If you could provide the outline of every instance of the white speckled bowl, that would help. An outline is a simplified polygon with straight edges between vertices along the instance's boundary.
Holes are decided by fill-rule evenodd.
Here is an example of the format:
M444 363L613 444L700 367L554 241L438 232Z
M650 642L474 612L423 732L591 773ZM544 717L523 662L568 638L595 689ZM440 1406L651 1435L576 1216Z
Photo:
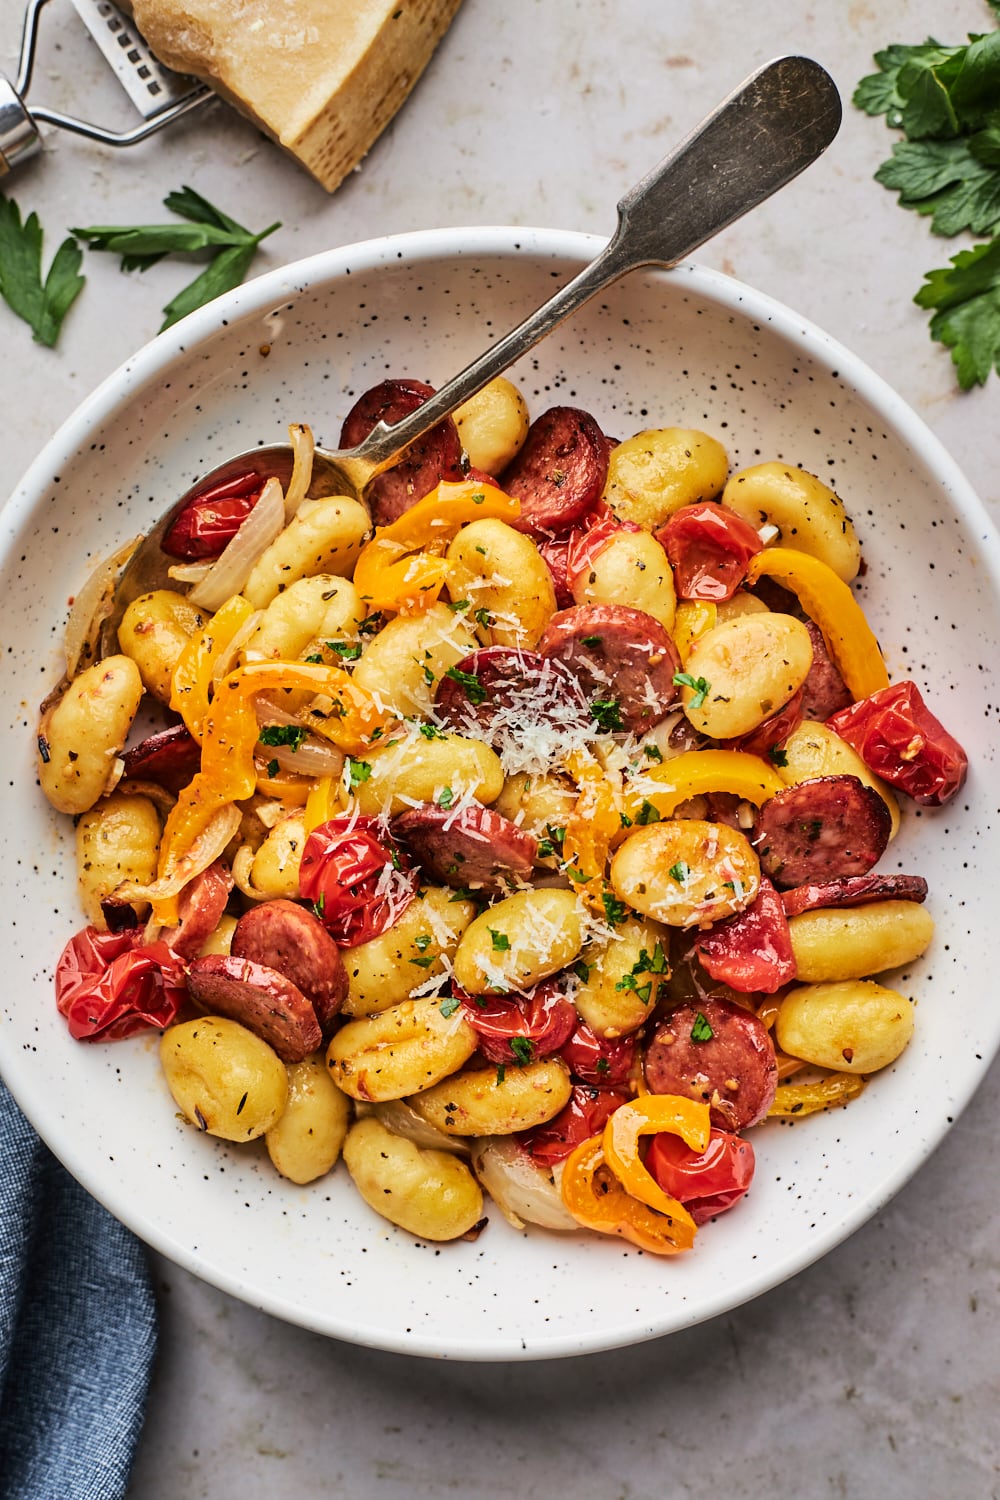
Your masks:
M55 436L3 512L0 567L7 708L0 836L7 881L0 1065L10 1088L45 1140L81 1182L151 1245L208 1281L278 1316L358 1343L431 1356L514 1360L604 1349L669 1332L725 1311L776 1285L828 1251L878 1210L929 1154L975 1090L1000 1040L1000 1020L984 960L995 944L995 664L1000 646L1000 550L988 520L952 461L911 411L856 358L791 312L734 281L697 267L635 274L593 303L514 370L534 415L555 401L588 407L608 432L621 438L646 425L703 426L727 444L734 467L778 457L818 473L842 494L861 534L868 568L859 590L894 677L912 675L972 758L967 788L945 811L910 813L882 867L926 874L939 935L926 959L893 981L917 1001L916 1037L902 1058L845 1111L754 1131L759 1170L747 1202L701 1232L692 1255L666 1263L609 1240L513 1232L496 1213L478 1242L437 1248L416 1242L368 1212L342 1170L305 1189L277 1178L259 1147L229 1148L179 1123L156 1064L155 1039L97 1046L73 1043L54 1007L51 976L61 946L79 925L71 825L45 804L33 777L35 705L60 676L59 647L67 602L96 559L148 524L194 479L230 452L283 437L287 422L305 419L331 447L356 393L392 373L439 383L597 253L598 240L567 232L482 228L413 234L333 251L254 281L155 340L106 382Z

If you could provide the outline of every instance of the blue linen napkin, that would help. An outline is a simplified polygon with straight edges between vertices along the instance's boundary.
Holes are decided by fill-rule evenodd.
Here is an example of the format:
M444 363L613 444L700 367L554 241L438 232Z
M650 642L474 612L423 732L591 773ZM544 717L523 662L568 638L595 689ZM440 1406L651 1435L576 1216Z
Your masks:
M144 1414L157 1335L156 1309L145 1251L138 1240L80 1187L42 1144L0 1081L0 1500L119 1500L124 1497Z

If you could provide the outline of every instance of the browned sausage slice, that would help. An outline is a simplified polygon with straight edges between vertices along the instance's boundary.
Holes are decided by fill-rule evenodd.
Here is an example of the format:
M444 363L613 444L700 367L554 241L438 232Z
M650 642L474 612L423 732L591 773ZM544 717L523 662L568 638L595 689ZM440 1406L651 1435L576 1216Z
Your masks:
M509 886L530 879L537 856L537 840L505 817L489 808L473 803L466 804L456 813L429 803L406 811L393 820L393 833L407 846L426 876L453 886L478 888L491 893L505 893Z
M320 920L304 907L290 900L275 899L253 907L239 919L232 939L231 954L277 971L294 984L312 1005L322 1028L326 1031L343 1004L348 992L348 975L337 945Z
M754 1013L724 1001L706 999L699 1007L682 1005L657 1027L645 1053L646 1082L652 1093L679 1095L710 1104L711 1124L728 1131L740 1131L762 1120L773 1102L777 1081L776 1055L767 1029Z
M461 441L452 418L446 418L413 444L403 460L373 481L367 495L375 525L386 525L397 519L442 480L457 481L463 478ZM341 448L351 448L362 442L381 420L390 426L421 406L434 392L433 387L414 380L387 380L365 392L354 405L343 423L340 441Z
M867 874L886 849L891 832L891 816L880 794L851 775L835 775L807 780L779 792L761 807L754 841L763 870L777 884L786 888L847 876Z
M176 795L189 783L200 768L201 747L182 723L152 734L124 752L123 780L140 779L157 783Z
M186 959L195 957L218 926L225 909L234 884L232 873L220 858L191 880L179 897L179 926L162 934L163 938L178 955Z
M194 959L189 967L187 978L189 992L196 1002L210 1012L219 1014L239 1022L267 1042L285 1063L301 1062L322 1043L322 1033L314 1009L295 984L273 969L250 960L229 955L208 955Z
M836 712L852 703L853 698L838 669L830 658L820 627L807 618L804 622L813 646L813 658L811 667L802 690L801 716L807 720L824 721Z
M604 729L637 732L648 728L661 720L680 695L674 678L681 665L675 645L661 624L643 611L622 605L597 604L576 606L553 614L538 644L538 652L567 666L579 681L597 723Z
M832 907L850 907L888 900L909 900L922 903L928 894L928 883L923 877L897 874L870 874L846 877L822 883L804 884L780 894L786 916L793 916L812 909Z
M500 477L502 490L521 501L521 515L511 525L533 536L556 536L568 530L595 508L606 483L609 451L607 441L596 421L586 412L573 407L555 406L540 415L530 427L524 445Z
M571 744L580 742L594 732L589 707L576 676L561 663L533 652L498 645L470 653L439 679L434 710L445 725L457 733L484 740L500 755L505 771L541 770Z

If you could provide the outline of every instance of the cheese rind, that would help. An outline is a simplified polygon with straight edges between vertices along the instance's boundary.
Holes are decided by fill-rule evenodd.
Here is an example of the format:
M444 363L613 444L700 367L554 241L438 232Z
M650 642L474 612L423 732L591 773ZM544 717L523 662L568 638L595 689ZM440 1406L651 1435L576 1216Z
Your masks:
M294 156L331 193L364 156L407 98L456 12L462 0L130 0L137 26L158 58L170 68L202 79Z

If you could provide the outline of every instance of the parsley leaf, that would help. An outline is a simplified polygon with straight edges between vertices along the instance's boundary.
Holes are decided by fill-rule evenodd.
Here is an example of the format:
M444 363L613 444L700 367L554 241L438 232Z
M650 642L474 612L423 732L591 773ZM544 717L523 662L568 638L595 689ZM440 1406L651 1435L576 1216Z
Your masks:
M441 1016L447 1019L456 1012L459 1007L460 1003L459 999L455 996L449 996L441 1001L439 1008Z
M450 667L444 675L460 684L464 688L466 699L475 706L481 704L487 699L487 692L476 674L464 672L455 667Z
M601 895L606 919L611 926L617 926L624 920L627 914L627 907L623 902L606 891Z
M929 325L932 337L951 349L960 386L964 389L985 381L993 368L1000 370L1000 240L999 236L952 257L949 269L934 270L925 276L925 283L914 299L922 307L936 310Z
M532 1062L534 1055L534 1045L530 1038L523 1036L510 1037L510 1048L519 1066L525 1066Z
M488 928L492 944L493 951L508 951L510 948L510 941L508 936L501 931L490 928Z
M619 703L616 699L593 700L589 707L590 715L601 729L611 732L620 731L624 729Z
M83 256L75 239L69 237L59 246L43 281L41 269L43 234L37 215L32 212L23 223L16 203L0 194L0 294L14 313L32 327L34 340L48 347L55 346L65 316L84 285L84 278L79 273Z
M350 789L353 790L360 784L368 781L371 775L372 768L369 762L348 758L346 763L348 769Z
M690 1038L693 1042L700 1043L710 1041L714 1035L713 1029L704 1014L699 1011L696 1015L691 1028Z
M222 212L188 186L167 195L163 206L185 222L154 225L117 226L99 225L78 228L71 231L93 249L119 254L123 271L144 270L167 255L212 251L212 259L204 271L164 307L165 320L160 331L243 281L261 241L280 227L278 221L255 234Z
M307 736L307 730L302 726L273 724L263 726L259 733L259 739L262 744L272 747L287 747L293 752L297 750Z
M694 678L692 674L685 671L674 673L672 681L676 685L689 687L694 693L687 707L696 710L702 706L712 685L704 677Z

